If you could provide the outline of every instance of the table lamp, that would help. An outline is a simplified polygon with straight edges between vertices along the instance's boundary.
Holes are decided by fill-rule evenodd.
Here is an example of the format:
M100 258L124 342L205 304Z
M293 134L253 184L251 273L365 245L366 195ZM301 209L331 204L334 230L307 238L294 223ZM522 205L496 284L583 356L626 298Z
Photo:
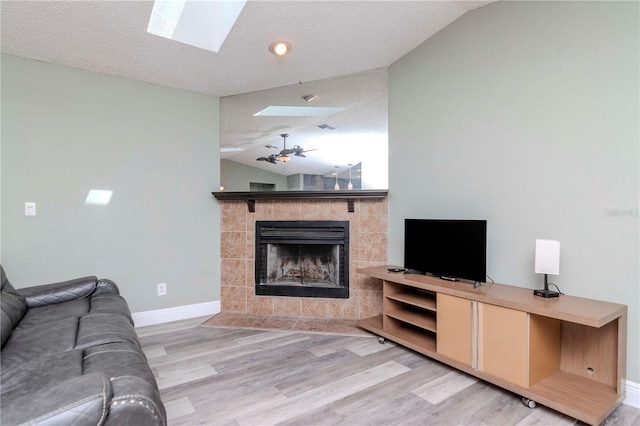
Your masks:
M551 291L548 287L548 274L555 275L559 275L560 246L560 242L555 240L536 239L535 262L535 272L537 273L544 274L544 289L538 289L534 290L534 295L547 298L559 297L560 293L557 291Z

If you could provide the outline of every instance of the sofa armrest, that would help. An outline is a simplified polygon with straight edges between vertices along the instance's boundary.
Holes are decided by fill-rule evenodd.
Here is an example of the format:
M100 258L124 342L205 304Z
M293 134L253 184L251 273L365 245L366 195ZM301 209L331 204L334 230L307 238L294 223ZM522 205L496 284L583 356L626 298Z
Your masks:
M107 293L120 295L119 289L115 282L111 280L107 279L99 279L97 283L97 288L94 294L103 294Z
M97 276L89 276L66 281L37 286L22 288L17 290L25 299L29 308L54 304L89 296L96 289L98 282Z

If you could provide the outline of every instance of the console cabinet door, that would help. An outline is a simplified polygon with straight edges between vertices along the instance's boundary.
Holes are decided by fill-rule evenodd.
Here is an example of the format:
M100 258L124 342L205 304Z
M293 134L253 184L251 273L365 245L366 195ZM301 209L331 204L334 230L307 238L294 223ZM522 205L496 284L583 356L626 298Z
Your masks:
M463 363L468 366L472 366L472 301L444 294L437 293L437 352L442 355Z
M479 313L480 331L479 342L480 346L479 367L480 371L490 374L525 388L529 388L529 340L528 313L498 306L483 303L479 303Z

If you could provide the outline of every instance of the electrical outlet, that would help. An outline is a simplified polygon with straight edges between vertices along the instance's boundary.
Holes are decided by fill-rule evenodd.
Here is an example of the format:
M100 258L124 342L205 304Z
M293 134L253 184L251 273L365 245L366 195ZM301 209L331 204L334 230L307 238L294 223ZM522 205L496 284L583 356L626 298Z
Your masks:
M166 283L158 283L157 286L157 295L159 296L163 296L167 294L167 287Z
M25 216L36 216L36 203L34 202L25 202Z

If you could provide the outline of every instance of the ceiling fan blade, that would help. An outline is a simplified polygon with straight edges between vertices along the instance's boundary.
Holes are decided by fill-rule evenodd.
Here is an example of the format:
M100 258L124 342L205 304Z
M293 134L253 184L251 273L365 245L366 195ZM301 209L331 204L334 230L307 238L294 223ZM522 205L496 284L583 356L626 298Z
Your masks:
M300 157L306 157L304 154L300 153L296 153L293 155Z
M265 161L269 163L276 164L277 164L277 156L273 155L268 156L270 157L259 157L255 160L258 161Z
M302 147L298 145L295 145L293 148L293 152L294 152L296 156L305 157L304 155L301 155L306 152L314 151L317 149L310 149L306 150Z

